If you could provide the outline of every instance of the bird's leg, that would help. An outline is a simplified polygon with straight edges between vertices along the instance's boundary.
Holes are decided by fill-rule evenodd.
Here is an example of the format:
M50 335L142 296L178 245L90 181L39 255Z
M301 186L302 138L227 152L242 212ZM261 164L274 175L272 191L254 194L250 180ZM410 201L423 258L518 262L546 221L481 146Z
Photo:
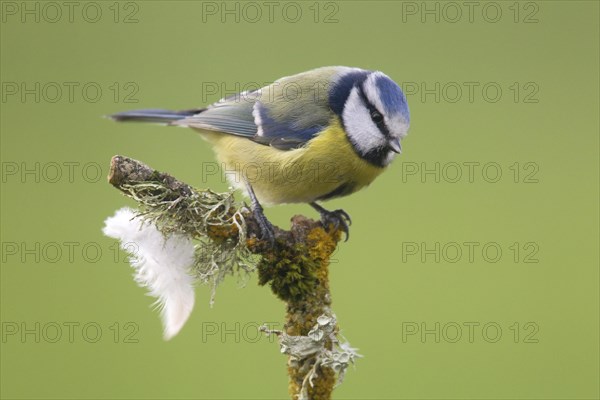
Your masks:
M269 221L264 214L263 208L258 200L250 183L246 181L245 182L248 194L251 200L251 207L253 215L257 222L259 226L262 235L262 239L269 242L272 246L275 240L274 229L273 225Z
M332 223L335 229L341 228L341 230L345 233L346 237L345 241L347 241L349 237L349 225L351 225L351 218L344 210L340 209L335 210L331 211L327 210L315 202L311 202L310 205L320 214L322 222L325 228Z

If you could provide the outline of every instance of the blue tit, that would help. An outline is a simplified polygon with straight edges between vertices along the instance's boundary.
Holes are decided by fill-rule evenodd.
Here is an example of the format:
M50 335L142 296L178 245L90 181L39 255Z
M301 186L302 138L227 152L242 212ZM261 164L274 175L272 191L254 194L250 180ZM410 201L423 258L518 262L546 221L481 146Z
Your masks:
M331 223L348 233L349 215L342 210L328 211L316 202L351 194L370 184L392 161L401 151L401 143L409 128L409 111L405 95L397 84L382 72L348 67L337 66L321 68L282 78L265 87L225 98L205 108L177 111L159 110L153 109L122 112L111 116L115 121L131 121L154 122L194 129L212 145L232 185L246 193L251 199L254 212L265 237L272 239L272 227L262 212L261 204L308 203L319 212L326 226Z

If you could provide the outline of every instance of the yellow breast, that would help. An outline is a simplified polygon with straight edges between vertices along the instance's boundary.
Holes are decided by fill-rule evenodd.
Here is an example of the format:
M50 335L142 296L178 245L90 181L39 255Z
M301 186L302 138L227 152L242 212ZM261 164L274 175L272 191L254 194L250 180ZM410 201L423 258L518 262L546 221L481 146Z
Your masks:
M336 116L329 127L308 143L305 147L291 150L280 150L254 142L245 138L211 131L199 130L201 136L213 144L217 156L228 179L234 187L245 191L245 179L251 184L259 200L264 204L306 203L350 194L370 184L383 170L368 163L357 155L342 128L339 120Z

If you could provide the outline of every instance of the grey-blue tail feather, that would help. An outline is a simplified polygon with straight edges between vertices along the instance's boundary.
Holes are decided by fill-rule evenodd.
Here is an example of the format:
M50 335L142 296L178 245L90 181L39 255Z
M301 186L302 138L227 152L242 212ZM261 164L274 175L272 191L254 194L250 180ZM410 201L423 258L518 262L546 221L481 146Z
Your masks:
M193 109L180 111L176 111L157 109L144 109L142 110L135 110L122 112L111 115L109 117L118 122L139 122L160 123L167 124L202 112L205 109Z

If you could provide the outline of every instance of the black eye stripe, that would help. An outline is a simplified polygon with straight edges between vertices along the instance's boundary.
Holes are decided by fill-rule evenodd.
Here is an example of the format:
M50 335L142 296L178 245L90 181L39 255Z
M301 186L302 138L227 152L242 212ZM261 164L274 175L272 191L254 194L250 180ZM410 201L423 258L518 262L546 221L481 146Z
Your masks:
M383 115L369 100L365 94L362 85L357 87L359 96L360 96L363 102L367 108L372 119L372 117L375 113L380 115L383 117ZM391 135L387 126L383 118L379 121L372 120L376 125L382 134L386 137L390 137Z

